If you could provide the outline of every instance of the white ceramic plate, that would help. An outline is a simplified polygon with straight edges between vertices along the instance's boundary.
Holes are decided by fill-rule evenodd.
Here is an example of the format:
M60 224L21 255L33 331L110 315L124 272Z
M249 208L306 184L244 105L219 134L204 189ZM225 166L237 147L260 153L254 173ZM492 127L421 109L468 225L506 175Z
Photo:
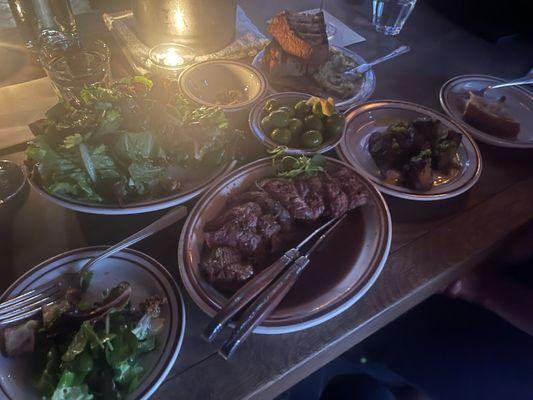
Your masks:
M392 227L388 208L381 194L368 180L357 174L369 198L368 203L353 212L342 228L335 232L322 251L327 252L323 257L330 257L331 252L335 254L335 258L325 263L320 254L314 254L311 258L311 263L281 303L254 332L265 334L282 334L306 329L328 321L356 303L366 293L379 277L388 256L391 242ZM247 189L259 179L275 175L276 170L270 158L255 161L238 169L210 188L195 205L188 218L181 233L178 254L179 270L185 288L195 303L210 316L214 316L227 301L227 297L205 279L199 265L202 249L204 245L203 228L207 222L218 216L226 208L226 201L229 197ZM351 167L341 161L327 157L327 168Z
M185 327L185 309L181 294L176 284L166 269L151 257L137 251L126 249L96 264L92 270L94 274L89 291L97 299L103 290L113 287L123 281L129 282L132 287L132 303L136 306L149 296L156 295L167 298L168 302L162 308L162 316L165 320L164 328L158 333L156 349L143 357L141 363L145 371L138 389L127 399L148 399L167 376L177 357L182 343ZM38 265L21 277L3 293L1 301L49 281L64 271L77 270L91 258L105 250L105 247L92 247L75 250L61 254ZM11 359L0 356L0 393L0 397L12 400L36 400L41 399L31 384L31 368L27 368L32 359L24 358Z
M345 113L346 119L346 132L336 149L339 157L354 167L357 171L377 185L380 191L389 195L405 199L421 201L429 201L447 199L463 193L469 189L476 183L480 176L482 167L481 156L476 144L463 127L445 116L426 107L409 102L384 100L366 103L353 108ZM447 128L464 134L457 155L461 168L455 176L435 185L428 191L420 191L397 185L389 184L384 181L368 150L368 143L372 132L385 130L389 125L399 119L409 120L420 117L427 117L440 120Z
M65 208L84 213L108 215L120 215L144 213L165 209L187 202L200 194L216 180L230 172L235 165L235 161L229 161L213 169L210 174L199 179L186 183L180 192L169 196L158 199L128 204L124 206L105 204L100 204L85 202L61 196L53 195L44 190L31 173L26 174L30 177L28 180L33 189L46 199L56 204Z
M463 121L463 115L468 97L468 92L474 90L480 90L492 84L496 84L505 82L505 80L494 77L482 75L463 75L452 78L441 87L439 98L442 106L445 112L460 125L461 125L476 139L489 144L501 147L514 148L533 148L533 93L522 87L516 86L500 88L488 91L485 96L491 99L498 99L502 96L507 97L505 102L507 110L521 125L520 131L516 138L510 139L500 137L489 134L475 128Z
M372 69L370 69L361 76L362 81L360 89L353 97L342 101L336 101L336 107L341 110L345 110L357 104L359 104L365 101L371 96L375 89L376 83L375 75ZM356 53L346 48L330 46L331 49L342 52L345 55L351 58L359 65L366 63L364 59ZM264 56L264 49L257 54L252 63L252 65L261 70L261 62ZM270 84L269 89L270 93L278 93L279 91L275 90Z

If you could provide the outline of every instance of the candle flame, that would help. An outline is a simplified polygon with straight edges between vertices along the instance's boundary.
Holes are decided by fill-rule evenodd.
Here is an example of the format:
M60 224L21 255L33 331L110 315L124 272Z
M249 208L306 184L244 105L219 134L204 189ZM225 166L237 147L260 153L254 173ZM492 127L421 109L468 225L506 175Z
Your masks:
M177 49L170 48L169 47L163 56L162 61L165 66L171 67L175 67L183 64L184 63L184 59L180 56L176 50Z

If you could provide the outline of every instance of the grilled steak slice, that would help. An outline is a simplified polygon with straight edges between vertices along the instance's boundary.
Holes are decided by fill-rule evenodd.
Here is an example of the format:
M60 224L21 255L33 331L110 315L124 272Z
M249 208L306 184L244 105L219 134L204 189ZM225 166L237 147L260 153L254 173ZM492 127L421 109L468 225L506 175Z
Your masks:
M337 217L343 214L348 210L349 200L347 195L342 191L341 186L338 180L334 178L324 175L322 180L324 191L324 199L326 206L326 215L327 215L333 218Z
M225 247L216 247L210 250L207 256L204 257L200 265L209 282L220 281L226 282L231 281L244 281L250 278L254 272L252 265L242 260L241 253L235 248L223 246Z
M230 207L247 202L254 202L258 204L264 214L271 214L277 221L280 224L283 231L287 231L291 229L292 223L292 218L289 212L279 201L274 199L267 193L263 191L255 190L257 191L247 191L234 196L228 200L228 204Z
M322 64L327 61L329 54L329 48L323 12L319 12L315 14L307 14L291 13L287 11L282 11L269 21L268 26L268 31L274 38L285 52L302 60L314 64Z
M311 212L310 220L314 220L320 218L324 213L326 208L323 197L324 195L323 190L322 177L318 175L309 177L303 176L294 180L295 186L298 192L305 201Z
M348 209L351 210L356 208L364 204L368 201L368 196L364 188L359 181L357 177L353 172L346 168L341 168L331 174L340 184L341 188L348 198Z
M253 254L261 245L264 239L257 232L257 226L259 218L262 213L260 206L256 203L252 202L249 202L233 207L220 217L218 221L224 221L223 225L212 231L205 232L205 239L208 247L212 248L220 246L227 246L235 248L239 250L246 255Z
M258 186L265 190L270 196L281 203L295 219L308 220L312 219L313 213L304 200L298 192L292 180L283 178L267 178L258 182Z

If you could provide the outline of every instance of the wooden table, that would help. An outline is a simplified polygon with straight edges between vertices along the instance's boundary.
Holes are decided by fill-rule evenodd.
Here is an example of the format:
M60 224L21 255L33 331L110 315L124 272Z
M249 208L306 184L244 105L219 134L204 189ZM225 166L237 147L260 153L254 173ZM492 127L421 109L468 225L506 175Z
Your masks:
M339 316L317 327L293 334L273 336L253 335L229 363L216 355L216 347L203 341L199 335L209 320L186 295L187 322L185 339L178 359L166 381L153 398L216 399L272 398L344 352L447 284L465 270L489 256L499 243L517 229L533 219L533 193L532 152L500 149L480 144L483 157L483 173L477 185L467 193L455 199L428 204L387 199L393 218L393 243L390 256L382 274L372 289L355 305ZM450 23L420 2L399 39L413 48L411 53L376 68L377 88L373 98L405 99L438 109L438 89L448 79L458 74L482 73L510 78L523 75L533 66L531 44L521 43L493 45L473 36L463 29ZM78 214L48 203L35 193L27 193L25 203L15 210L0 214L0 264L3 268L0 289L4 289L25 271L39 262L64 251L89 245L114 243L138 229L161 214L108 217ZM368 22L369 6L354 6L339 0L329 0L327 9L368 38L367 42L352 47L367 58L393 48L398 42L375 33ZM177 278L177 247L179 227L172 227L134 247L158 259ZM287 1L248 0L242 5L259 27L264 28L264 21L276 11L287 7ZM105 35L97 15L85 15L80 20L82 33ZM39 76L41 70L26 63L7 82L25 81ZM23 155L17 147L0 153L5 158L22 161ZM296 10L316 7L316 2L291 0L288 5L297 5ZM121 55L114 51L114 69L120 74L124 72ZM1 42L18 40L14 31L0 32Z

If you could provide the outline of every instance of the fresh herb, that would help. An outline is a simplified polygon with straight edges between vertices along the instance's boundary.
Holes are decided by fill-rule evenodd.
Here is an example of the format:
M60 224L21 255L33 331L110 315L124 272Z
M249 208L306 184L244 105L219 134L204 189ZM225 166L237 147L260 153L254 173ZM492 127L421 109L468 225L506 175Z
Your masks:
M189 100L175 94L175 90L160 83L155 83L143 75L119 80L109 87L94 86L83 89L80 94L81 102L74 107L64 102L58 103L47 112L45 121L38 125L37 137L29 145L26 152L29 163L35 166L36 177L44 189L52 194L92 203L126 204L131 202L161 197L178 191L181 185L174 176L176 169L207 170L223 161L230 143L229 124L224 112L216 107L200 107Z
M151 297L139 306L139 312L127 307L120 310L112 309L100 319L85 321L73 331L65 327L57 316L37 334L40 349L43 353L38 375L33 383L44 400L66 400L121 399L126 397L138 387L144 371L140 362L142 355L155 349L157 344L156 337L164 322L160 315L163 298ZM101 300L104 302L122 293L127 284L122 284L106 292ZM49 315L65 311L48 309ZM103 304L96 302L95 307Z
M274 165L278 167L277 176L287 178L293 178L299 175L313 175L319 172L323 172L326 162L325 158L322 154L317 154L312 157L285 155L286 147L278 147L269 151Z

